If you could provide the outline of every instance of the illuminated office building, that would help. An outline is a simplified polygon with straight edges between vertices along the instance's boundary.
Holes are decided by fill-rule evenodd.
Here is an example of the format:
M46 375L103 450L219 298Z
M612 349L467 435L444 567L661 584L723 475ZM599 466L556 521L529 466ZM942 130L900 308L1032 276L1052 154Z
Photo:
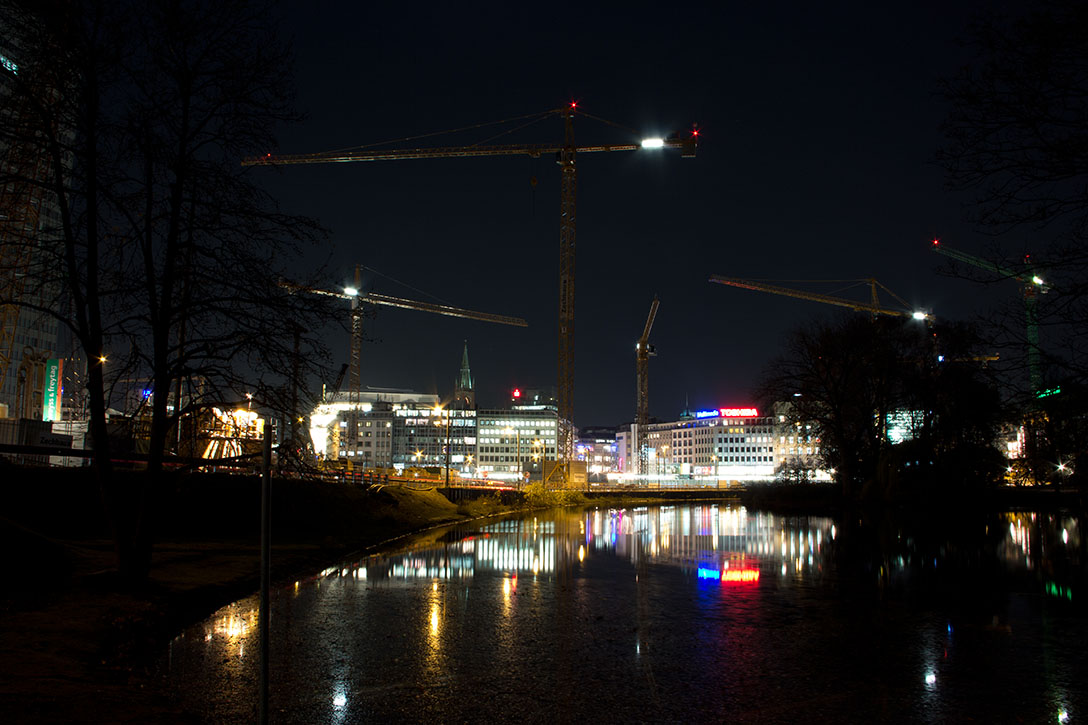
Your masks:
M678 421L648 423L645 438L647 468L646 477L653 479L669 476L685 476L716 479L720 481L750 481L773 480L775 472L774 417L760 415L755 407L725 407L683 414ZM617 434L617 453L626 474L636 474L638 467L638 452L633 450L634 424Z
M589 480L596 482L605 480L608 474L619 472L619 458L617 452L617 438L614 428L586 428L579 431L575 444L575 459L584 462Z
M57 309L58 287L51 265L55 264L60 225L59 204L47 185L35 182L50 177L50 160L37 142L32 143L15 134L28 123L34 125L36 107L28 103L21 89L44 83L34 64L41 50L13 36L34 21L28 14L5 3L0 6L0 101L0 199L0 298L18 300L21 305L0 305L0 417L58 420L57 411L46 410L42 399L47 385L49 359L58 359L58 319L47 311ZM55 101L57 97L38 86L35 103Z
M480 475L506 480L518 480L528 473L530 478L538 479L545 470L544 460L554 461L560 424L557 411L553 407L545 405L521 405L506 409L491 409L479 410L477 418L478 430L477 460Z

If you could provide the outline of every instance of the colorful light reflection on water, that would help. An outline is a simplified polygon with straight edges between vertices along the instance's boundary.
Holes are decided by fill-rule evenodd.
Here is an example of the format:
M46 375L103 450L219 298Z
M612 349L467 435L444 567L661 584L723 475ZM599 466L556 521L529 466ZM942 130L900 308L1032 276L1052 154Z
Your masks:
M1081 684L1088 675L1079 646L1088 632L1076 595L1083 587L1085 557L1079 519L1065 515L1020 513L971 517L939 527L816 516L780 516L721 504L560 511L454 527L408 542L399 550L341 563L277 591L273 603L273 708L277 722L519 719L550 722L558 698L568 719L718 721L865 720L911 722L974 720L1072 721L1088 707ZM169 675L186 705L212 721L252 720L257 646L255 600L248 599L226 608L173 641L168 660Z

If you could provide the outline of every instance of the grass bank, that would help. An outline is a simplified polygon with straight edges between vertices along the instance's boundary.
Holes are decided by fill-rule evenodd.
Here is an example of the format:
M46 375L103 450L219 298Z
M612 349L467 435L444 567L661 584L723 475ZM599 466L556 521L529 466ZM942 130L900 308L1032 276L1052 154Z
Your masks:
M133 587L115 577L112 540L94 479L87 470L24 469L7 466L2 472L0 523L0 560L6 575L0 595L0 722L110 723L193 722L162 695L154 664L165 643L181 628L206 616L222 605L253 593L259 585L260 482L257 477L218 475L166 476L154 490L148 523L156 538L149 580ZM272 572L274 581L285 581L320 568L340 557L428 527L512 510L496 496L452 503L438 491L388 486L367 489L335 483L274 479L272 487Z

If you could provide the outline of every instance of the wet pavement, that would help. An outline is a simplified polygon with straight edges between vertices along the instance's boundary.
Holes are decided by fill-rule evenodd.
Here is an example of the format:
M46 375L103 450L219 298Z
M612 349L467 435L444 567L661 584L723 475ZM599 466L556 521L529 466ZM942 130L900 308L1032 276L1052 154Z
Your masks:
M1060 514L982 514L921 526L894 521L780 516L720 504L568 510L456 526L407 541L395 551L343 563L272 593L271 721L277 723L573 721L642 722L1076 722L1088 715L1084 646L1088 616L1083 604L1086 555L1080 520ZM258 657L257 598L231 604L174 639L162 662L175 698L212 723L256 721Z

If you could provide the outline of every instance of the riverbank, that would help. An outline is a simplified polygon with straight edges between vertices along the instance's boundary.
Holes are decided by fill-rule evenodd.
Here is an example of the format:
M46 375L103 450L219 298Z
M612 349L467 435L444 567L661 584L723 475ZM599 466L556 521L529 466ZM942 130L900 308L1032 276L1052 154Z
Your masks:
M216 608L253 593L259 586L259 481L250 477L206 476L171 479L155 511L156 542L149 579L139 586L124 585L114 574L112 545L92 480L87 474L6 468L0 533L0 555L6 580L0 598L0 722L71 723L185 723L197 721L163 696L153 665L167 640L183 627L211 614ZM405 533L503 511L499 500L491 498L455 505L435 490L414 490L394 486L363 489L335 484L276 479L273 484L272 575L277 582L319 569L342 555L363 550Z

